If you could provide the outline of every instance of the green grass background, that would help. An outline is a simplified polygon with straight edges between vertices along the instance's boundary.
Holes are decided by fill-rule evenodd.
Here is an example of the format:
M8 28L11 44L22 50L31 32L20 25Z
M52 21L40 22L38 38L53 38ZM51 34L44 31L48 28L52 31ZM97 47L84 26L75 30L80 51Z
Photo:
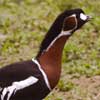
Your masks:
M86 99L84 94L82 99L74 99L70 97L66 97L66 93L67 93L72 90L79 91L80 91L74 83L66 79L70 76L71 77L78 78L82 76L91 77L96 75L100 75L100 0L0 0L0 67L16 62L26 60L36 56L36 54L39 48L39 44L40 44L44 36L49 29L50 26L58 15L63 11L67 9L78 8L82 8L85 12L93 17L93 19L83 27L79 30L73 34L73 35L66 44L64 50L63 55L62 66L63 64L62 70L62 74L61 79L57 87L45 100L93 100L91 99Z

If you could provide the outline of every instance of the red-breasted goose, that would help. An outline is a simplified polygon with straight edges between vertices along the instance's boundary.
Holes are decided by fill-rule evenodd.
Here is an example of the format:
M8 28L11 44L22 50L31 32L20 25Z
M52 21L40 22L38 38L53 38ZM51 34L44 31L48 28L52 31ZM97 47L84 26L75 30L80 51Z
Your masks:
M51 90L56 86L59 80L61 71L61 66L62 52L65 44L68 39L73 33L74 32L86 23L90 18L89 16L85 15L85 13L80 9L73 9L71 10L67 10L60 14L56 19L52 25L50 29L47 33L44 39L41 44L40 49L35 59L30 60L22 62L15 63L4 67L0 69L0 100L41 100L46 97Z

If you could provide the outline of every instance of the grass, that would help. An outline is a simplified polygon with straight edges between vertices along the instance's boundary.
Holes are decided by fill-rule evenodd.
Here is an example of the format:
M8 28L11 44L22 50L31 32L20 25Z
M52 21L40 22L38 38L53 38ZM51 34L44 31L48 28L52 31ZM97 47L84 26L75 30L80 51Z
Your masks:
M79 81L82 77L86 77L83 79L83 83L86 78L93 79L94 79L95 76L100 75L100 20L99 15L100 17L100 12L99 5L100 7L100 2L99 0L95 0L91 2L91 0L76 0L78 1L72 0L56 0L58 1L50 0L1 0L0 3L0 67L1 67L14 62L19 61L30 59L35 56L37 51L38 51L39 45L45 34L56 17L59 13L66 9L77 8L81 8L88 14L92 16L93 16L93 20L85 25L82 29L74 33L73 35L66 44L64 49L63 56L63 66L61 79L56 89L44 100L96 100L94 99L95 95L95 92L97 88L92 92L91 91L87 91L87 87L81 86L80 85L81 83L77 85L77 83L75 80ZM89 81L87 86L93 82Z

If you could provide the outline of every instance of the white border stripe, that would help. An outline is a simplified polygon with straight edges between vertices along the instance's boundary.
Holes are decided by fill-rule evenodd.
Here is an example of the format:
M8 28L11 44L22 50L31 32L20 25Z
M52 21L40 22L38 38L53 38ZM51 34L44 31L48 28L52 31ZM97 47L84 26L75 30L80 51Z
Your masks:
M43 75L44 79L46 84L50 91L51 90L52 90L49 83L47 76L43 69L42 70L41 66L37 60L33 58L32 61L37 64L39 69Z
M64 36L69 35L71 35L71 32L69 31L61 31L61 32L50 44L45 51L47 52L57 40L58 39L63 36L66 35Z
M55 38L49 45L46 49L45 51L47 52L55 42L56 40L63 36L69 36L73 33L70 33L75 29L77 28L77 22L76 15L74 14L69 17L75 17L76 25L72 30L64 31L63 29L60 34L56 37Z

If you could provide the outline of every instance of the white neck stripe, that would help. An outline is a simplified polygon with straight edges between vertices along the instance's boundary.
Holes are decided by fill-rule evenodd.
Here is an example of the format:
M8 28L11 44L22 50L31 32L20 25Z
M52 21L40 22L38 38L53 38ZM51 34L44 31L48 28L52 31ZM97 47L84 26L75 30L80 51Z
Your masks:
M50 91L52 90L49 83L47 76L43 69L42 70L41 66L37 60L33 58L32 61L37 65L43 76L46 84Z
M66 36L72 35L71 34L71 32L69 31L62 31L50 44L45 51L48 51L55 42L56 40L65 35Z
M56 40L63 36L69 36L73 33L70 33L75 29L77 28L77 22L76 15L73 14L72 16L75 16L76 25L72 30L64 31L62 30L60 34L53 40L47 48L46 50L43 51L47 51L48 51L55 42ZM45 52L43 52L43 53L44 53Z

